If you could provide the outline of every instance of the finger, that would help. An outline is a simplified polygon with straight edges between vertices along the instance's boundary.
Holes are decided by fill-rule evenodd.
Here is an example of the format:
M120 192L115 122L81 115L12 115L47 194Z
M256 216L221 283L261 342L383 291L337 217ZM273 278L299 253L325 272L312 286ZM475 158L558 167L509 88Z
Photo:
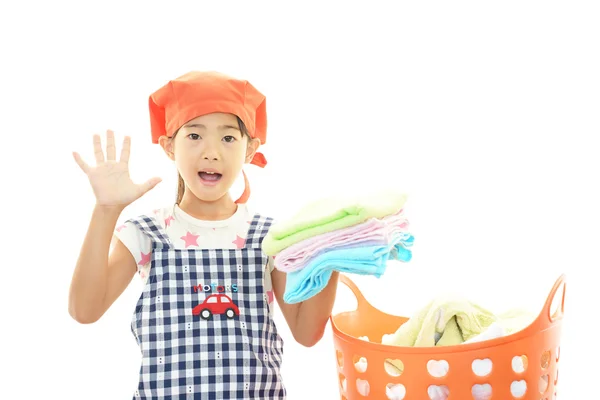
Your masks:
M122 147L121 153L120 162L127 163L129 162L130 152L130 147L131 139L129 136L125 136Z
M73 152L73 156L76 162L82 170L83 172L87 174L90 168L89 165L84 162L82 158L77 152Z
M97 163L102 163L105 161L104 156L104 154L101 147L101 140L100 136L96 134L93 138L95 159Z
M141 191L142 195L146 193L152 189L159 183L163 180L162 179L158 177L154 177L145 182L145 183L138 185Z
M111 130L107 130L107 141L106 150L107 160L112 161L116 160L116 154L115 139L114 132Z

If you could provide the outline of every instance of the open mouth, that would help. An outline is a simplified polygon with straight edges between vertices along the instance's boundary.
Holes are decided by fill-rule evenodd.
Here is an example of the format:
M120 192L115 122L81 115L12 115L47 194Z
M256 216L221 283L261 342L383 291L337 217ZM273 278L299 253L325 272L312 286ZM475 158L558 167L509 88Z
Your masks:
M202 171L198 172L199 177L204 181L214 183L218 182L222 177L222 174L216 172L210 171Z

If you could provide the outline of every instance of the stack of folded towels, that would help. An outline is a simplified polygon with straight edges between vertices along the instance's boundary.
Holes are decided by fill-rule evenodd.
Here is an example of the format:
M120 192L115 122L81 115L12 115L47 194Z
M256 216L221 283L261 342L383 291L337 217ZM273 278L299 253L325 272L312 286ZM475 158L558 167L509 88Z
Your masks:
M389 259L408 263L412 257L411 247L414 239L408 230L409 224L402 210L408 196L397 192L382 192L351 198L326 198L310 203L288 220L274 223L262 243L262 249L268 256L274 256L275 268L287 274L284 301L289 304L299 303L308 299L319 293L329 282L333 271L381 277L385 271Z

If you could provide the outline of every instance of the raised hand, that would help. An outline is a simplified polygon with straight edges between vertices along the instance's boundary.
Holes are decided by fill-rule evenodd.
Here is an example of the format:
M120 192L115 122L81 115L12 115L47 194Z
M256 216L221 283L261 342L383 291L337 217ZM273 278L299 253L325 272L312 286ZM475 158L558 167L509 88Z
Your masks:
M136 184L131 180L128 166L131 140L128 136L124 138L120 159L116 161L116 150L114 134L111 130L107 130L106 141L106 157L101 146L101 139L99 135L94 135L93 139L94 151L96 162L95 166L88 165L77 152L73 152L73 156L76 162L87 176L89 180L96 198L96 204L102 206L114 206L123 208L132 203L157 185L162 179L155 177L141 184Z

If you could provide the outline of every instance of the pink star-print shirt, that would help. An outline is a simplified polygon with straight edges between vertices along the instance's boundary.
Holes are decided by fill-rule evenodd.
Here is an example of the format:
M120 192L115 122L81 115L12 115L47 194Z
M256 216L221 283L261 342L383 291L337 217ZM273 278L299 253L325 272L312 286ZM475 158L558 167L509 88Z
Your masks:
M215 221L206 221L197 219L182 211L178 206L173 206L154 210L147 215L153 215L165 229L167 234L175 246L184 249L208 249L212 248L229 249L243 248L245 243L245 237L253 215L248 209L246 205L239 205L236 213L227 220ZM149 273L151 257L151 243L148 237L138 230L136 226L130 223L123 224L119 223L116 228L114 234L129 250L136 260L140 277L145 284ZM274 266L272 258L269 258L269 263L266 267L265 282L266 298L270 305L274 300L270 273Z

